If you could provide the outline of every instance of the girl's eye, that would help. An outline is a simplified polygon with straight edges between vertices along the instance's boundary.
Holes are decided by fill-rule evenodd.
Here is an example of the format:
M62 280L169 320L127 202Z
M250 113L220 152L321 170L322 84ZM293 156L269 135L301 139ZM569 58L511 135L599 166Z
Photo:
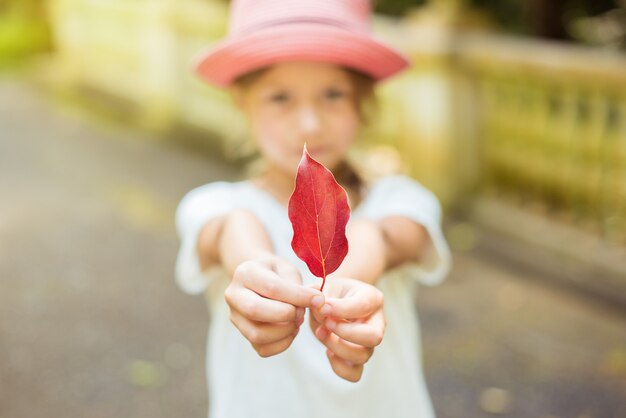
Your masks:
M285 93L275 93L277 94L273 94L269 97L269 101L275 103L285 103L289 101L289 95Z
M325 98L332 100L335 100L345 98L348 96L348 92L338 89L330 89L325 92Z

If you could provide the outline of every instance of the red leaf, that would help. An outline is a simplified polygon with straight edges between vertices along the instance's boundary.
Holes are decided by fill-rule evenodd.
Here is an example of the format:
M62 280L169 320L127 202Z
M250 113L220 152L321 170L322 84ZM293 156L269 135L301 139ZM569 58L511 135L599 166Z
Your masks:
M336 182L331 172L321 164L313 159L308 153L305 145L302 157L298 167L294 190L289 201L289 218L292 224L294 232L291 244L296 255L306 263L312 274L323 279L322 290L327 276L338 268L348 252L348 243L345 234L345 228L350 216L350 211L345 190Z

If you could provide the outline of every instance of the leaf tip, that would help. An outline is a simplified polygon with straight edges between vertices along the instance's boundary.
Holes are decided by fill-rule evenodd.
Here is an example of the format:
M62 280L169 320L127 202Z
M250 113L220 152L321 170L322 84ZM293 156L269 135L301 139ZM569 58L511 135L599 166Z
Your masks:
M298 168L298 172L300 169L300 165L304 164L309 159L311 158L306 147L306 141L303 146L303 150L301 159L300 164Z

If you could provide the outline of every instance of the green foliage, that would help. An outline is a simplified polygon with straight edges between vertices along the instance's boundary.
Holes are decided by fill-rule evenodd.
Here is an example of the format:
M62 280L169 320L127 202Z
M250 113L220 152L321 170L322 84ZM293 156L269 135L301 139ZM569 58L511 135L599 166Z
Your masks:
M471 0L470 5L475 8L487 12L503 31L511 33L524 33L529 31L526 23L524 6L520 0Z
M467 7L484 12L497 24L501 31L509 33L517 33L546 38L572 39L571 29L572 23L578 19L602 15L611 11L626 9L626 3L615 0L446 0L449 2L463 4ZM405 15L410 9L426 4L444 0L377 0L375 9L378 13L396 16ZM607 24L599 20L598 24Z
M0 63L14 62L30 54L48 49L50 44L50 37L48 28L43 11L43 5L39 2L25 1L27 2L11 2L6 0L0 3Z
M428 1L426 0L373 0L375 5L375 11L378 13L395 16L400 16L406 13L410 9L424 4Z

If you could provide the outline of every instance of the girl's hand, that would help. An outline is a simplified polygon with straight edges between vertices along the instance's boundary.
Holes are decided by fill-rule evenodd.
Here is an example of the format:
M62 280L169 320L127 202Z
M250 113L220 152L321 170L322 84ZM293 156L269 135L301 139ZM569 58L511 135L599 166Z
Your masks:
M303 321L306 307L323 306L325 296L318 290L303 286L301 277L296 267L272 254L264 254L252 260L243 262L236 268L231 282L225 292L225 299L230 308L230 319L261 357L269 357L280 353L288 348L296 336Z
M364 366L373 353L374 349L382 340L386 323L383 311L383 294L375 287L358 280L339 277L333 277L326 281L325 292L326 302L323 306L311 309L310 326L316 336L327 348L327 353L332 369L338 376L353 382L360 380Z

